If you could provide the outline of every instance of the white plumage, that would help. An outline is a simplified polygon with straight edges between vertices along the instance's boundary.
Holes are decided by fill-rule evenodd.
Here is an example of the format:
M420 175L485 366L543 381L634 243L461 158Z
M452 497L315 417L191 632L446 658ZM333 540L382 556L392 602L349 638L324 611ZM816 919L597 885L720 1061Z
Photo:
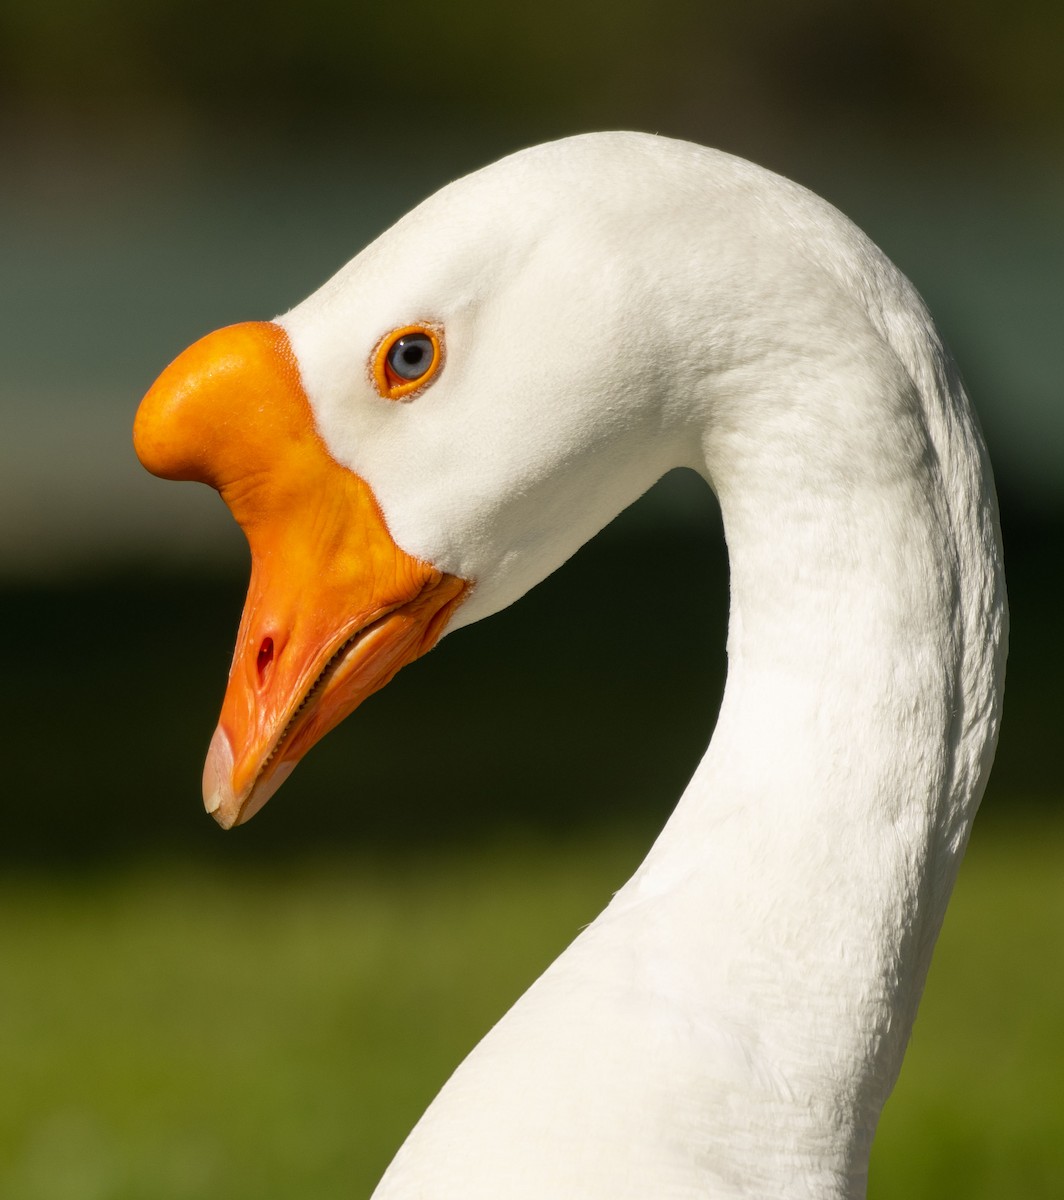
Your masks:
M807 191L743 161L688 144L628 133L571 138L510 157L435 194L278 323L289 336L318 430L331 456L369 484L395 542L413 557L474 584L450 628L474 621L518 599L673 465L699 470L719 497L732 568L728 683L712 743L673 815L634 878L467 1058L412 1133L374 1194L379 1200L862 1197L875 1122L900 1068L933 946L994 752L1003 682L1007 612L993 487L983 444L959 379L913 287L850 222ZM386 331L418 321L445 331L446 360L436 379L409 402L382 401L365 366ZM671 580L662 580L657 613L632 613L631 629L669 617ZM610 592L623 605L624 580L611 579Z

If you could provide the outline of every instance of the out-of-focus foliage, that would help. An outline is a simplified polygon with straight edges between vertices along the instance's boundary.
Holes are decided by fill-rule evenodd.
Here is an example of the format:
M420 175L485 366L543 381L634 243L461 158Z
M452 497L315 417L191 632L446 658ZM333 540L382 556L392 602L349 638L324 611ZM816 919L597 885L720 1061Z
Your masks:
M416 154L440 122L463 113L478 123L515 122L532 130L560 119L579 125L665 122L689 132L709 113L725 108L741 125L802 111L834 124L854 117L909 136L950 129L969 134L1059 129L1064 107L1059 48L1064 42L1064 7L1031 0L1010 4L876 0L861 5L849 0L753 0L744 4L711 4L696 0L617 0L607 5L548 0L538 4L492 5L480 0L411 0L401 6L321 0L246 0L221 5L203 0L8 0L0 14L0 104L12 113L91 113L129 116L160 108L201 123L236 122L298 132L338 125L377 125Z

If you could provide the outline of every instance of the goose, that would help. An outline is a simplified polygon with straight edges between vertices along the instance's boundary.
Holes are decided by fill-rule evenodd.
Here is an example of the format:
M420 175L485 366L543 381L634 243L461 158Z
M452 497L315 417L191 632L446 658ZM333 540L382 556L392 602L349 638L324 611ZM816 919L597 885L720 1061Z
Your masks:
M204 766L205 806L225 828L249 819L318 739L441 637L515 602L674 466L699 471L719 500L731 568L727 683L709 748L644 862L604 909L463 1061L404 1143L374 1193L376 1200L782 1197L851 1200L864 1195L876 1121L898 1074L938 932L995 751L1005 671L1007 607L995 494L984 442L956 369L914 287L851 222L808 190L736 157L654 135L602 132L520 151L433 194L286 315L209 333L169 365L140 404L133 433L140 461L157 476L203 481L218 489L250 542L252 574L221 714ZM644 621L666 619L675 579L661 580L659 613L632 613L632 637ZM623 605L624 579L607 584Z

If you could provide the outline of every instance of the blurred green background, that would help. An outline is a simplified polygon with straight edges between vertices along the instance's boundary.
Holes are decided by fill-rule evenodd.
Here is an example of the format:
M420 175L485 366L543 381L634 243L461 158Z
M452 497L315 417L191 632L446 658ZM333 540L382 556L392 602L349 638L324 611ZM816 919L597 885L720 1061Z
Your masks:
M957 354L987 430L1001 495L1014 623L1006 715L997 765L949 917L901 1082L885 1116L873 1163L872 1197L1058 1197L1064 1190L1064 896L1059 762L1060 563L1064 514L1061 287L1064 276L1064 7L1044 5L648 0L507 7L466 0L447 5L211 4L173 0L9 0L0 11L0 399L0 602L4 618L0 892L0 1196L29 1200L94 1200L366 1195L406 1131L462 1055L627 877L674 802L707 741L723 681L727 578L715 507L698 480L673 475L516 608L447 640L317 748L267 810L246 828L225 836L200 811L198 773L219 705L242 596L245 550L208 489L164 485L139 471L128 440L135 404L161 367L199 334L234 320L269 317L299 300L409 206L447 180L518 147L580 130L630 127L688 138L748 156L821 192L861 224L918 284ZM663 615L660 579L675 580Z

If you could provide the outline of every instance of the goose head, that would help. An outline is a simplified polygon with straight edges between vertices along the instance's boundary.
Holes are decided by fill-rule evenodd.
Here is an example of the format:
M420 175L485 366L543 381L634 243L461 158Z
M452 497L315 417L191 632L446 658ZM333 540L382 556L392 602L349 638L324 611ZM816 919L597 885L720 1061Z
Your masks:
M442 189L384 234L299 306L274 321L234 326L203 338L171 364L141 403L133 437L145 467L166 478L200 480L217 488L247 535L252 555L251 579L226 695L203 775L206 807L227 827L256 813L314 742L445 633L505 607L542 579L674 465L706 469L719 490L756 447L781 487L793 486L793 466L821 458L817 420L793 419L808 362L882 352L863 311L813 259L820 251L793 235L793 218L765 187L766 173L731 157L638 134L572 138L518 154Z

